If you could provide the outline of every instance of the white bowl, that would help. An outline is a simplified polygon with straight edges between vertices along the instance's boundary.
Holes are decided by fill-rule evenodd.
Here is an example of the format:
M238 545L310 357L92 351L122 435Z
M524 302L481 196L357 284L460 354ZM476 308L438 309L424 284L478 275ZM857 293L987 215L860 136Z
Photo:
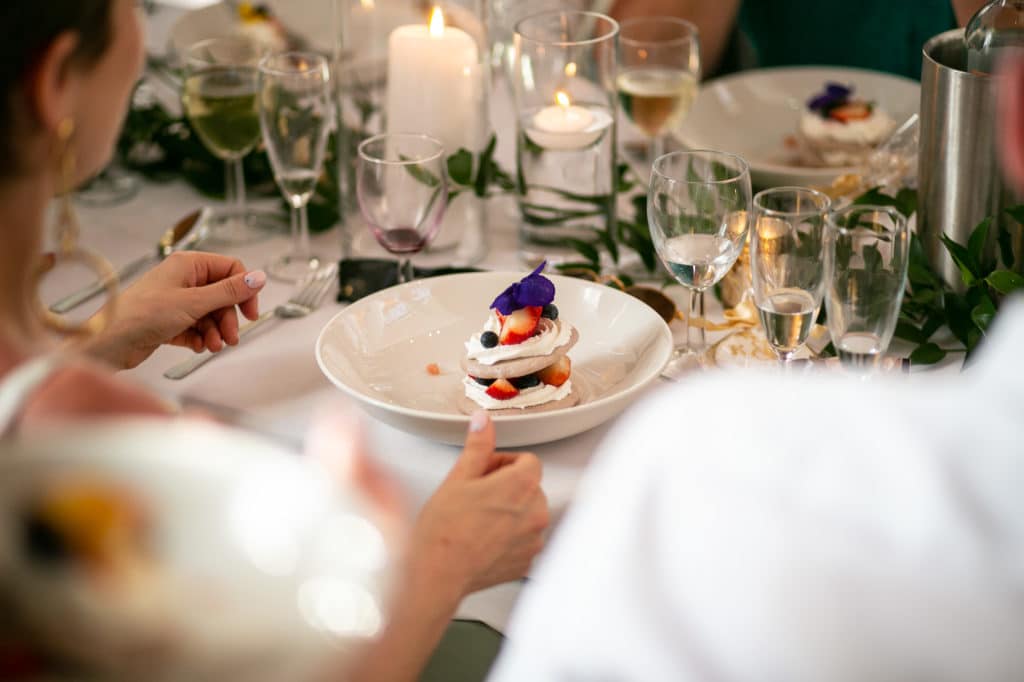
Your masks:
M759 188L787 185L828 186L840 174L858 172L857 168L815 168L797 165L789 161L794 154L783 145L786 137L795 134L799 117L811 97L823 90L827 81L854 86L854 96L872 101L886 110L898 125L919 110L920 88L918 82L899 76L859 69L835 67L788 67L746 71L710 81L702 86L700 93L678 135L680 142L690 149L712 149L733 153L744 158L750 165L752 183Z
M426 279L390 288L359 301L339 313L323 329L315 345L318 364L329 380L356 400L371 415L402 430L445 443L462 444L469 419L456 407L464 373L460 365L465 353L464 342L485 323L492 299L526 273L480 272ZM573 364L573 380L583 395L579 406L546 412L495 417L499 447L511 447L547 442L584 432L619 414L661 371L674 348L669 327L648 305L615 289L581 280L552 275L561 319L575 325L581 339L569 354ZM441 375L432 376L425 367L434 362L441 368Z

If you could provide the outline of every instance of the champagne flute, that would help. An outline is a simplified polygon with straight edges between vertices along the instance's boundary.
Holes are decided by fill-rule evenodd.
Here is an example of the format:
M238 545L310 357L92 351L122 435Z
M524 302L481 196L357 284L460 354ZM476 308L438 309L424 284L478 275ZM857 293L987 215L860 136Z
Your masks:
M787 364L806 340L823 298L826 284L826 217L830 204L828 197L820 192L802 187L779 187L760 192L754 198L754 223L751 235L751 268L754 298L767 339L783 365Z
M268 274L280 280L295 282L305 278L326 261L310 250L307 206L321 173L329 136L334 124L334 110L330 89L330 75L327 59L315 53L289 52L266 57L261 63L259 71L259 119L275 179L291 209L291 250L267 265Z
M737 156L715 151L698 150L671 153L658 158L653 165L648 198L648 219L651 235L659 257L678 282L689 291L688 314L686 318L686 347L678 349L666 370L667 375L672 376L702 358L705 348L704 330L698 326L698 342L695 349L689 346L690 319L696 312L699 295L719 282L732 267L742 251L747 232L751 200L750 176L747 163Z
M666 137L671 130L678 128L688 113L696 96L700 74L700 54L697 28L692 23L678 18L665 16L647 16L625 20L620 25L617 88L622 109L626 115L648 138L651 162L664 154Z
M261 235L260 231L273 227L267 216L250 210L246 205L244 173L242 159L255 148L260 139L257 97L258 64L263 55L263 47L238 35L204 40L190 47L186 53L184 86L182 100L185 112L198 137L212 154L226 163L226 200L229 210L215 212L211 222L211 236L229 243L242 243L252 241Z
M427 135L395 133L378 135L363 142L358 148L357 177L357 198L362 213L377 241L389 252L404 257L399 263L398 282L412 281L413 277L410 255L420 252L438 232L448 201L448 181L443 144Z
M899 316L906 283L909 260L910 234L906 218L895 208L865 205L852 205L829 215L829 244L826 254L830 278L825 300L830 334L840 360L856 371L867 372L874 368L891 341Z

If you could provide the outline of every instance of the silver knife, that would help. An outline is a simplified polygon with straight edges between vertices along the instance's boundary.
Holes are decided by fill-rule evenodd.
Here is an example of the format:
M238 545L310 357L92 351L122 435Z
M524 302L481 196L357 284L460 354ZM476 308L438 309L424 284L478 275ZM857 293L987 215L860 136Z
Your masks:
M121 267L115 274L119 282L125 282L149 267L158 263L175 251L193 249L203 237L203 227L206 223L205 216L209 209L203 209L189 214L164 233L153 252L140 257ZM60 314L68 312L93 298L105 290L105 281L99 280L92 284L59 300L49 307L52 312Z

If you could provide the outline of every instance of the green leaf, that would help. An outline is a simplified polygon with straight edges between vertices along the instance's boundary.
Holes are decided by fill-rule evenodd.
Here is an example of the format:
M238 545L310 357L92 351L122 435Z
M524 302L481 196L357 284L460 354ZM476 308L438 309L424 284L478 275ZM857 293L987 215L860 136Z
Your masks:
M437 187L440 183L440 179L431 172L418 165L413 164L409 164L402 167L417 181L430 187ZM400 158L405 161L410 158L400 154Z
M970 316L971 308L963 297L950 292L944 298L946 323L953 334L963 345L967 346L970 331L976 328Z
M1014 266L1015 262L1015 257L1013 252L1012 235L1005 225L1000 224L997 237L997 241L999 246L1001 260L1004 266L1009 268Z
M972 258L968 250L948 237L946 234L942 234L941 239L948 252L960 271L962 279L965 285L970 286L980 277L980 266Z
M865 264L865 271L869 273L880 273L883 269L883 257L877 244L870 244L862 249L861 254Z
M896 337L918 344L922 344L926 343L928 339L924 335L921 330L904 320L900 320L896 325L895 334Z
M1011 216L1017 223L1024 225L1024 203L1006 208L1005 212Z
M988 275L985 281L1000 293L1006 295L1024 287L1024 277L1017 273L1005 270L997 270Z
M979 223L972 232L968 240L967 251L972 263L976 264L980 267L983 260L985 247L990 227L992 222L991 218L986 218ZM980 270L975 273L978 278L983 277L983 273Z
M971 318L976 326L983 334L987 332L989 326L996 313L996 308L990 297L986 294L978 304L972 309Z
M456 153L450 156L447 160L447 168L450 179L455 183L459 185L469 185L472 183L473 161L473 155L467 149L459 149Z
M614 263L618 265L619 259L619 251L617 242L615 241L613 233L609 230L599 230L597 233L600 240L608 251Z
M485 197L489 186L495 176L495 165L493 159L497 142L497 137L492 134L484 150L481 154L476 178L474 184L475 193L479 197Z
M591 267L599 271L600 267L600 254L596 247L591 243L580 239L566 238L564 241L565 245L572 248L591 264Z
M937 363L945 358L946 352L936 344L930 342L919 345L911 354L910 359L912 364L923 365L928 365Z
M917 191L909 188L901 188L896 195L896 207L904 216L908 218L916 212L918 198Z

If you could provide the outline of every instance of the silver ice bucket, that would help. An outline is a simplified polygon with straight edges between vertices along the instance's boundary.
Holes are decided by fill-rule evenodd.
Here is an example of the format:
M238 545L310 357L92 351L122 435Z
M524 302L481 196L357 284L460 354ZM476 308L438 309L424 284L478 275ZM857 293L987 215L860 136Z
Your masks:
M940 241L942 233L965 245L974 226L989 215L995 218L986 247L986 257L998 257L997 239L1001 231L1006 231L1016 256L1015 270L1022 271L1022 227L1005 214L1004 209L1024 202L1024 195L1009 188L999 165L1000 137L995 124L995 95L997 78L967 72L963 29L938 34L924 44L920 112L919 197L917 230L932 267L955 289L963 289L959 272Z

